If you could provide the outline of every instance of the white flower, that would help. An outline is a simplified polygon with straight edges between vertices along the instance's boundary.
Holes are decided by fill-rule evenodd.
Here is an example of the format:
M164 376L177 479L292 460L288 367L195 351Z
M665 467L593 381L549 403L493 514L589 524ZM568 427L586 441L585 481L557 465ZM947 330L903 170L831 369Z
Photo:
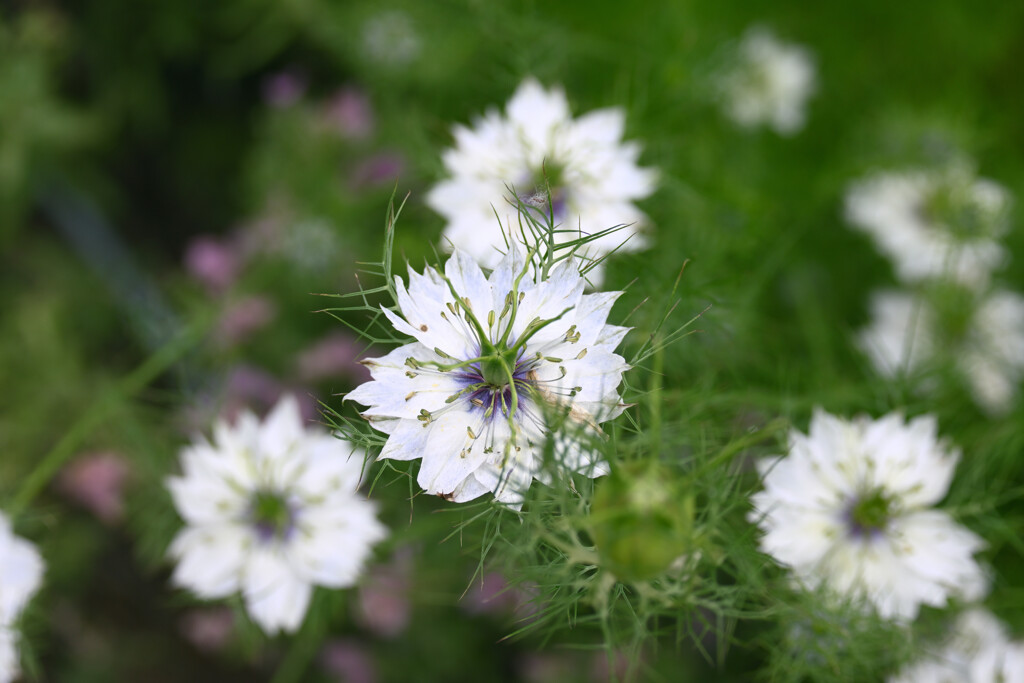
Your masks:
M374 15L364 23L362 31L362 45L367 56L373 61L383 66L398 67L412 63L419 57L422 50L422 42L411 17L402 10L387 10Z
M637 251L646 244L637 230L646 223L646 217L632 202L650 195L656 187L656 172L636 166L641 147L635 143L623 143L624 111L617 108L600 109L573 119L564 92L560 89L545 90L536 80L528 79L521 84L509 102L504 116L492 109L472 128L459 125L454 128L455 147L444 152L443 163L451 177L436 184L427 195L427 204L447 220L443 246L463 250L488 269L497 266L506 247L507 232L518 235L519 225L509 187L526 203L548 216L546 186L550 185L554 222L560 226L559 244L620 225L633 224L633 228L604 235L589 242L580 255L595 260L621 246L622 251ZM600 284L600 267L588 274L593 283ZM495 210L503 221L495 221Z
M979 608L974 608L960 615L951 634L939 647L927 653L925 657L889 679L889 683L1024 683L1024 643L1010 641L1002 624L991 614Z
M879 373L888 377L927 369L928 364L936 361L941 348L947 349L951 360L967 382L976 403L990 415L1002 415L1011 408L1018 393L1018 387L1024 376L1024 298L1015 293L997 290L966 303L953 304L952 321L945 320L926 298L890 291L877 293L871 301L872 323L860 333L860 343Z
M740 126L747 128L766 125L783 135L790 135L801 129L805 122L805 110L807 101L816 89L815 64L809 52L801 46L781 42L765 27L752 27L745 34L737 48L735 60L728 72L722 75L719 90L727 115Z
M17 644L18 633L16 623L26 605L39 588L41 584L44 567L41 557L33 544L15 535L7 517L0 512L0 683L6 683L17 678L20 672Z
M241 591L251 618L267 632L297 630L307 609L314 584L338 589L355 583L373 544L386 537L387 529L376 519L374 505L356 493L363 461L362 453L316 428L304 427L296 400L289 395L281 400L262 423L252 413L242 413L233 427L221 422L215 426L213 444L202 440L182 450L181 459L184 476L168 478L167 484L179 513L187 524L172 543L169 553L178 561L172 580L205 599L222 598Z
M883 172L854 183L846 194L846 215L849 222L872 237L880 251L893 261L898 278L910 284L943 276L977 289L986 286L992 270L1003 264L1008 256L996 240L1008 230L1007 214L1010 201L1006 190L992 181L975 177L968 166L957 165L940 171Z
M905 424L902 416L894 413L877 420L862 418L849 422L817 409L811 422L809 436L792 430L788 456L761 462L765 490L754 495L752 517L763 529L762 549L791 569L798 580L812 588L822 584L838 595L867 599L884 618L914 619L921 604L943 607L951 595L971 600L981 597L987 589L987 578L971 556L984 545L978 536L956 524L948 514L930 508L946 494L959 455L937 437L937 423L932 416L919 417Z
M422 276L410 270L408 291L400 277L395 277L400 315L384 310L395 329L416 339L381 358L366 360L373 377L346 397L369 407L363 414L375 428L390 435L379 457L403 460L422 459L417 482L426 491L460 503L492 491L499 501L519 505L534 476L541 477L543 450L548 434L548 418L565 418L555 455L564 467L594 477L608 471L571 434L581 429L600 434L598 424L622 413L617 388L627 364L613 351L628 329L606 324L608 313L621 292L584 294L584 280L569 259L555 266L547 279L535 276L534 268L514 246L488 278L468 255L458 250L448 260L443 275L428 267Z
M859 335L859 344L871 360L877 372L886 377L891 378L919 369L933 354L935 326L932 309L920 298L909 293L886 290L874 294L870 300L871 322Z

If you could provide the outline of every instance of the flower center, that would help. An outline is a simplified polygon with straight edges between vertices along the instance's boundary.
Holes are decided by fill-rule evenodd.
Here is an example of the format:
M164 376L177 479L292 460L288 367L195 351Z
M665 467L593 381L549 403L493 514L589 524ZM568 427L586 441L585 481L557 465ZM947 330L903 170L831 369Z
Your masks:
M484 360L480 364L480 376L485 383L496 389L503 388L509 384L509 377L512 373L506 360L501 356L493 356Z
M295 509L280 493L269 491L257 491L252 498L249 509L248 520L255 530L259 539L264 542L269 542L275 540L286 540L294 530L295 514Z
M957 241L969 241L992 236L995 226L995 220L971 197L968 189L947 183L937 188L925 198L920 209L921 216L929 222L944 227Z
M564 218L566 213L568 200L568 192L565 186L565 167L557 162L546 162L542 167L529 171L524 179L522 186L526 190L519 193L519 200L526 205L536 209L546 216L550 212L557 222Z
M854 500L849 510L848 515L851 534L857 536L874 535L884 530L892 516L892 503L890 499L880 488L867 495Z
M529 399L531 389L537 384L530 377L530 370L534 364L522 360L510 360L510 350L503 352L497 352L485 358L463 375L472 405L484 410L485 417L489 418L497 416L507 417L513 414L516 408L522 410ZM516 396L513 402L513 388Z

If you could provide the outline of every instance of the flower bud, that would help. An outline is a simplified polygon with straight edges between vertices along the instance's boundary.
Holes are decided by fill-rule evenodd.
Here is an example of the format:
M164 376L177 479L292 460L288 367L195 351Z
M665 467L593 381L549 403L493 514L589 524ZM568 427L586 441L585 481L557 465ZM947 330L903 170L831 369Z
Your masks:
M671 473L656 463L641 462L621 465L599 483L591 507L591 530L601 559L610 570L622 579L640 581L652 579L667 571L671 564L690 550L694 513L694 498L692 494L681 492Z

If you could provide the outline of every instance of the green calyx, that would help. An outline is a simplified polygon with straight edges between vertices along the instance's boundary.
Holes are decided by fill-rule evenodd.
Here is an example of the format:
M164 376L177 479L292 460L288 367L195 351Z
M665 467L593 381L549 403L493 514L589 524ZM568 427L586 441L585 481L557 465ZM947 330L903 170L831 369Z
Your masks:
M950 183L937 187L924 202L921 210L925 218L931 222L943 226L957 239L965 241L992 236L995 220L969 194L967 188Z
M870 533L884 530L892 516L892 506L891 501L880 488L859 499L850 510L850 520L855 531L862 533Z
M510 362L507 357L508 351L504 353L495 352L494 354L483 359L480 364L481 375L484 382L490 386L498 388L509 385L514 365L514 360Z
M549 190L554 199L562 186L564 179L564 165L552 162L545 162L540 169L536 169L532 174L531 181L533 185L533 191L538 194L546 194Z
M269 537L280 538L285 536L292 525L293 519L293 513L286 500L279 493L264 491L256 492L252 500L250 516L251 521L261 534Z
M591 507L592 532L602 563L619 578L629 581L644 581L653 579L667 572L674 562L692 550L695 503L693 495L680 490L673 477L658 464L634 463L619 468L599 483Z

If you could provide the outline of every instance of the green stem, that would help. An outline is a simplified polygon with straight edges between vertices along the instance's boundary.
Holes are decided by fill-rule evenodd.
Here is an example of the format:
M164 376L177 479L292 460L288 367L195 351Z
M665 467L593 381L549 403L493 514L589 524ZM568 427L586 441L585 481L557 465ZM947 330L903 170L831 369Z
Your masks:
M662 411L662 400L661 396L664 364L664 349L659 347L655 353L651 376L650 397L651 445L650 451L655 458L659 458L661 443Z
M271 683L295 683L303 679L305 673L323 643L327 630L328 623L324 615L314 608L310 610L302 627L293 639L285 656L271 680Z
M62 465L77 452L81 445L114 411L124 401L131 398L161 375L195 345L199 337L196 327L184 332L154 353L128 375L113 389L109 391L78 419L57 443L39 462L23 481L9 508L9 516L15 517L30 504L35 497L45 488Z

